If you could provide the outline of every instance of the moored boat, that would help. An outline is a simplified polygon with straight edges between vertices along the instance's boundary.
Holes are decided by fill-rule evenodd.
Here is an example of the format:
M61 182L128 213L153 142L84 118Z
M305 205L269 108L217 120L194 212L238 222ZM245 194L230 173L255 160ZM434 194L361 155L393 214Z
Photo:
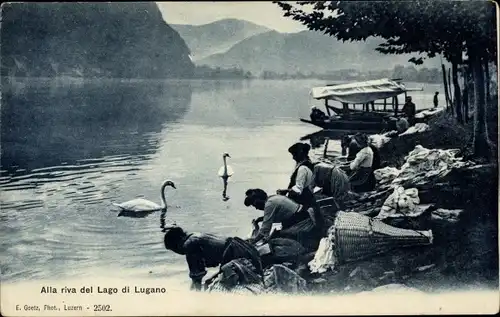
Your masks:
M398 79L385 79L373 80L353 83L312 88L311 93L312 98L325 101L326 114L314 107L310 119L300 118L302 122L309 123L324 129L337 130L380 130L384 128L385 124L385 118L398 115L399 105L398 96L402 94L406 97L408 91L419 91L423 89L419 88L415 89L408 88ZM329 100L333 100L341 103L342 108L336 107L329 104ZM361 105L363 109L356 109L356 105Z

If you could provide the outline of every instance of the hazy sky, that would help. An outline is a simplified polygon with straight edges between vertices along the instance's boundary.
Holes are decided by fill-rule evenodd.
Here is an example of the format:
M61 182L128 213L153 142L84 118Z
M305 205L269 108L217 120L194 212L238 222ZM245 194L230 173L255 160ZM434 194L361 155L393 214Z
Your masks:
M281 9L277 5L270 2L249 2L225 1L203 2L189 2L157 2L158 5L167 23L178 24L191 24L196 25L209 23L218 20L228 18L233 18L245 20L274 29L280 32L296 32L306 29L300 23L289 18L283 17Z

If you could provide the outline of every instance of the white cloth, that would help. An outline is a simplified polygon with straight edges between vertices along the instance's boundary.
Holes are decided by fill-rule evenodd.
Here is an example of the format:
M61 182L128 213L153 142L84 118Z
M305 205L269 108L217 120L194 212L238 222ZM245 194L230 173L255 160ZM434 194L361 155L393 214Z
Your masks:
M408 128L405 132L400 134L400 136L407 135L411 134L424 132L430 130L430 126L425 123L417 123L413 126Z
M312 273L323 273L329 270L333 270L336 266L337 260L335 256L335 236L334 225L328 231L328 235L320 240L320 243L316 252L313 260L308 263L309 268Z
M388 136L389 134L398 133L395 131L388 131L388 132L381 134L375 134L371 135L368 137L369 141L369 143L380 149L385 144L391 140L392 139Z
M301 194L304 189L309 188L313 193L315 187L314 176L313 171L312 171L307 167L302 165L298 167L298 168L297 174L294 186L290 189L292 190L299 194Z
M431 215L431 216L433 220L446 220L446 221L454 223L458 221L460 216L464 211L463 209L455 209L451 210L440 208L438 209L433 211Z
M457 162L461 159L454 157L459 150L455 149L442 150L440 149L427 149L418 144L414 149L414 150L410 152L406 158L406 162L402 165L400 173L397 178L393 180L392 184L399 184L410 179L414 185L420 180L425 179L429 179L436 176L444 176L454 167L458 167L466 164L462 162Z
M374 171L375 176L381 186L387 184L392 187L405 183L409 186L419 185L422 182L426 183L437 177L442 177L449 173L451 169L474 164L470 162L464 162L455 156L458 151L457 149L450 149L446 150L438 149L427 149L418 144L408 155L405 162L399 170L394 168L386 169L381 169Z
M401 185L395 188L393 193L387 198L382 207L379 213L375 218L380 220L393 217L410 216L417 216L414 212L418 210L417 206L420 202L418 195L418 191L416 188L412 188L405 190Z
M350 167L351 170L356 170L362 167L371 167L373 162L373 152L371 148L367 146L360 150L356 155L355 159L351 162Z
M400 170L396 168L388 166L380 169L375 170L374 173L375 178L378 182L380 185L387 184L393 181L400 174Z
M443 111L444 111L445 108L444 107L441 107L432 109L425 110L420 112L415 115L415 118L419 118L419 119L428 117L433 116Z
M316 99L327 98L331 100L335 100L340 102L361 104L376 100L388 98L396 96L404 92L405 88L404 84L387 78L380 79L374 80L329 86L317 87L312 88L310 93L312 97Z

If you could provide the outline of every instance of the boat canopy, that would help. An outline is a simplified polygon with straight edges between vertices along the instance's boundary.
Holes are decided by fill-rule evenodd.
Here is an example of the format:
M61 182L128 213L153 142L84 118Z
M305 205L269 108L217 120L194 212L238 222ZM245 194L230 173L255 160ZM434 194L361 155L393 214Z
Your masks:
M363 104L382 99L390 98L409 91L402 83L386 78L382 79L336 85L312 88L311 94L314 99L324 99L335 100L343 103L356 104Z

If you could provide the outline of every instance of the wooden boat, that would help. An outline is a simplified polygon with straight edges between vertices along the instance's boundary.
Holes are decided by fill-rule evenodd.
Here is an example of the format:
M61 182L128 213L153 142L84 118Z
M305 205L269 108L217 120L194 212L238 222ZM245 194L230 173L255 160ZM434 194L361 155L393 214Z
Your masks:
M323 129L338 130L348 131L351 130L358 130L362 131L369 130L371 131L376 130L383 128L384 123L383 119L376 121L352 120L353 119L344 120L340 119L316 120L309 120L300 118L301 122L312 124L319 127Z
M381 79L337 85L329 85L322 87L316 87L312 88L311 93L312 98L325 101L325 105L327 116L324 118L299 119L303 122L317 126L324 129L337 130L380 130L384 128L385 120L388 116L398 116L399 104L398 96L402 94L406 97L408 91L421 91L423 88L412 89L406 88L400 79L389 79L385 78ZM342 107L336 107L329 104L328 100L334 100L341 103ZM361 105L361 109L356 109L356 105ZM348 108L350 104L353 108ZM383 106L383 108L377 107L375 106Z

